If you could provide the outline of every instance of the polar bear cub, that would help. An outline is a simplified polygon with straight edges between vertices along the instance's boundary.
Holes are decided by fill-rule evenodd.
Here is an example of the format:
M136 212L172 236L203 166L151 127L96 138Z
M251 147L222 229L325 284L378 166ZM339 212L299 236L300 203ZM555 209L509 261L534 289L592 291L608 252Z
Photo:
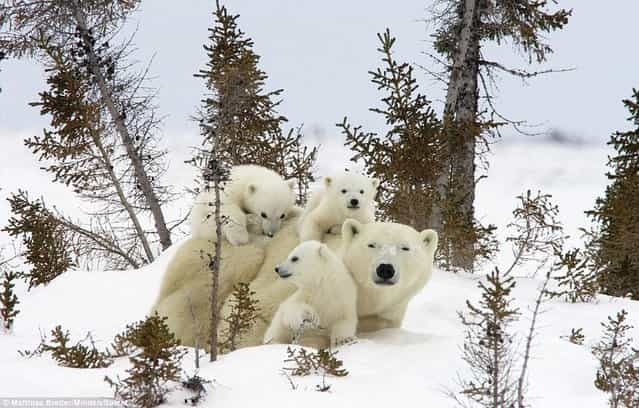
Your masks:
M325 245L317 241L304 241L291 252L286 260L275 267L275 271L281 278L289 281L297 287L296 292L282 302L275 314L264 336L264 343L289 343L305 327L320 327L328 329L331 347L351 342L355 337L357 325L357 289L350 274L339 257Z
M368 223L374 221L374 200L379 184L379 180L351 172L345 171L336 175L323 178L324 189L314 193L299 221L298 230L301 241L314 240L321 241L325 233L335 231L340 231L342 223L347 219L354 219L363 223Z
M278 231L283 220L287 218L295 209L295 182L291 180L285 180L277 173L269 169L255 165L242 165L231 168L229 179L220 197L221 205L221 214L225 219L222 230L224 236L233 246L247 244L249 240L249 232L265 235L271 237ZM213 190L201 192L196 198L191 214L191 231L194 239L216 240L215 221L213 214L215 198Z

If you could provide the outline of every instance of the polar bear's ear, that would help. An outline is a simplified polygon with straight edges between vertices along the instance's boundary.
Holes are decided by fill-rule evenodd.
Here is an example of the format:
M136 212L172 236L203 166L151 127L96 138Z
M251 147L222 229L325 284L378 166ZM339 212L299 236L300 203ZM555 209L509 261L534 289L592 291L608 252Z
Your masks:
M325 176L323 180L325 187L329 187L332 183L333 181L332 177L328 176Z
M247 187L247 191L249 194L253 194L257 191L257 187L256 185L251 183Z
M374 190L378 190L377 189L379 186L379 179L375 178L373 178L372 181L372 183Z
M341 233L343 242L345 243L349 242L357 235L362 231L362 224L357 221L353 219L346 219L343 224Z
M294 179L289 179L285 181L290 189L290 190L294 191L297 184L296 180Z
M431 229L427 229L420 232L420 237L424 243L427 249L432 250L434 251L437 247L438 241L438 235L436 231Z

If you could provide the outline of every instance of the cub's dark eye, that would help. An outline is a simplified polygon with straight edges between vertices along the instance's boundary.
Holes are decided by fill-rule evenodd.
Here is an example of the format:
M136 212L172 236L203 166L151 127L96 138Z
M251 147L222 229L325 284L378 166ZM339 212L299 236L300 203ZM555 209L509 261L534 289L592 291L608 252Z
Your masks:
M291 258L291 262L293 262L293 263L298 261L300 259L296 256L295 256Z
M360 190L360 194L364 194L364 190Z
M285 214L281 214L280 219L284 219L285 218Z
M406 246L402 246L401 249L403 251L410 251L410 247Z
M266 219L267 217L266 213L262 212L261 215L262 218Z
M369 243L368 246L370 248L374 248L376 247L374 243Z
M342 194L346 194L347 192L347 190L346 189L342 189L341 192Z

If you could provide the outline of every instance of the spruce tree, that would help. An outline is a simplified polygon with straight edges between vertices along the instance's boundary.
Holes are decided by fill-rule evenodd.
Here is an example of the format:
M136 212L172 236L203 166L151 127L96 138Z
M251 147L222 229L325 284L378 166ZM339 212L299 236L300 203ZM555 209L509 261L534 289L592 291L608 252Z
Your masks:
M159 126L160 120L154 102L155 91L148 86L147 67L138 73L130 59L132 39L117 45L114 38L129 15L140 2L136 0L119 0L106 2L102 0L72 1L52 0L33 2L10 0L0 10L0 18L4 28L0 34L0 47L13 57L32 56L43 62L46 68L48 89L39 94L39 100L31 104L40 109L40 113L51 117L50 128L44 130L43 135L27 139L25 143L52 174L54 180L68 185L84 200L90 203L87 222L67 222L78 238L78 245L86 260L104 259L105 266L112 268L136 267L154 260L158 251L170 247L172 226L164 217L163 206L174 198L169 188L161 183L166 167L165 152L160 146Z
M520 1L472 0L441 0L434 3L433 16L429 19L435 24L434 47L439 56L433 58L443 65L444 72L434 74L448 83L442 122L445 136L443 162L436 185L439 203L434 209L429 220L430 227L442 231L442 237L454 243L453 266L472 271L477 254L475 248L486 232L476 221L474 210L475 189L478 178L476 174L476 163L482 161L482 152L487 151L486 132L508 122L517 128L521 123L507 119L496 110L490 88L496 73L504 73L524 79L552 71L530 72L523 69L511 68L491 59L482 48L487 44L514 45L515 49L527 58L527 63L544 63L553 50L546 41L544 34L561 29L566 25L571 12L563 9L549 11L549 1L524 0ZM491 114L487 120L481 113L486 111ZM488 106L480 107L480 99L484 100Z
M154 407L166 401L166 396L170 390L168 386L170 382L179 382L181 368L180 363L186 351L180 347L180 343L169 329L166 323L166 317L160 317L156 314L128 326L121 337L121 342L125 342L130 350L129 360L132 365L127 371L128 376L123 379L118 378L114 380L105 376L105 381L115 390L115 398L126 404L146 408Z
M30 199L27 193L22 190L8 198L12 214L7 225L1 230L7 232L10 236L20 238L24 247L23 255L26 262L31 266L30 270L22 275L27 282L29 289L39 285L45 285L75 265L73 258L73 240L63 221L47 208L43 199L35 200Z
M220 211L220 197L232 166L244 164L256 164L272 169L286 178L295 178L298 183L298 203L304 204L309 184L313 181L312 170L318 149L303 146L301 132L295 128L284 134L281 126L288 120L276 111L282 90L266 91L264 87L267 76L259 67L260 57L253 51L253 42L238 26L239 15L230 14L225 7L216 2L213 27L209 29L208 43L204 46L207 56L206 66L195 75L205 81L206 93L196 118L199 123L202 142L191 162L201 169L204 188L214 191L215 202L209 203L217 231L217 236L221 236L222 217ZM205 253L211 275L211 331L210 336L211 362L217 358L218 333L217 294L220 265L222 261L222 249L221 240L217 240L211 253Z
M244 164L256 164L272 169L286 178L295 178L298 183L298 202L303 203L309 183L313 181L312 170L317 154L317 148L309 148L303 145L300 128L286 132L281 128L288 120L277 111L283 89L269 91L265 90L265 82L268 77L259 67L260 58L253 49L254 41L240 29L238 23L239 15L230 14L226 7L216 2L213 26L210 30L208 45L203 46L207 53L207 66L196 75L204 79L209 93L204 101L203 113L206 119L199 118L201 123L205 122L211 129L204 138L204 144L210 143L210 138L214 136L219 160L229 166Z
M597 371L594 383L597 388L609 394L609 407L614 408L633 408L639 406L639 351L632 346L632 339L628 334L633 327L628 324L628 313L623 309L614 317L608 317L607 323L601 323L605 333L602 338L593 348L593 353L601 365Z
M18 278L18 274L12 271L5 271L0 277L2 277L2 281L0 283L0 323L5 331L10 331L14 324L15 319L19 312L16 306L20 303L14 291L15 285L14 281Z
M221 332L222 341L218 341L218 347L221 352L228 352L236 350L238 345L242 338L253 326L259 316L259 312L258 301L255 297L255 292L251 290L249 284L241 282L236 285L228 301L230 306L230 310L228 314L224 319L226 326Z
M406 63L398 62L393 55L393 50L396 40L388 29L383 33L378 33L382 66L370 72L372 83L382 92L381 107L371 108L371 111L382 116L390 129L384 134L363 131L360 126L351 126L346 118L338 124L346 138L346 144L353 152L352 161L364 163L366 174L381 180L377 200L379 204L379 216L384 219L409 224L419 230L429 227L428 220L434 200L434 186L438 173L440 153L440 134L441 124L425 95L419 92L412 65Z
M462 358L470 368L469 377L459 379L461 389L459 393L451 395L460 406L477 406L495 408L507 408L514 407L518 399L516 374L514 368L514 353L513 336L509 331L509 327L517 318L519 314L518 310L512 306L512 290L516 284L511 276L503 274L497 268L487 276L487 282L480 281L481 299L477 305L467 301L467 313L460 313L461 321L466 327L466 337L464 342Z
M614 296L629 296L639 301L639 90L634 88L632 98L622 101L630 114L631 130L614 132L607 145L612 146L615 152L607 161L611 171L606 174L610 182L605 191L604 196L596 200L595 208L586 213L599 225L593 235L589 246L593 254L594 267L598 274L598 279L602 292Z

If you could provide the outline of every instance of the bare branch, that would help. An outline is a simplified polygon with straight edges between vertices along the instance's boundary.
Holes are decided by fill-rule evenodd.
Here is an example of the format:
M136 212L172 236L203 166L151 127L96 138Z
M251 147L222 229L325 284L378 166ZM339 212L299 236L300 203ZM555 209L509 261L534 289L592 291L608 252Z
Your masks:
M576 70L576 68L550 69L538 71L529 71L522 69L517 69L509 68L497 62L484 60L479 60L480 65L488 67L497 69L507 73L525 80L526 79L532 78L537 76L556 73L571 72Z

